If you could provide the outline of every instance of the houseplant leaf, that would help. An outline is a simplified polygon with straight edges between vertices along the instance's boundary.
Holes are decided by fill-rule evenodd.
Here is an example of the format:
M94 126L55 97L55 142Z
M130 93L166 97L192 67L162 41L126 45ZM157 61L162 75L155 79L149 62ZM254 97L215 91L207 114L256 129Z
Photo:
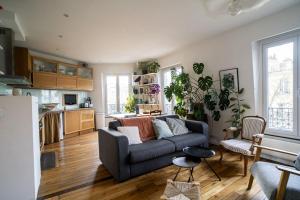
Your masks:
M194 63L193 65L193 69L195 73L199 75L202 74L202 73L204 69L204 64L202 63Z
M207 91L213 84L213 82L212 77L208 76L204 77L199 77L198 81L198 85L201 90L203 91Z

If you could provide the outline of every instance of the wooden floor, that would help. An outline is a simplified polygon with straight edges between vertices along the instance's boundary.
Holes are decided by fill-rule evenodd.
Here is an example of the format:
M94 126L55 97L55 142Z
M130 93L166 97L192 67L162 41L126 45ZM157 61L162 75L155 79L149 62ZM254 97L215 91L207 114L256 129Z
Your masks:
M97 132L66 139L59 143L46 146L44 151L56 151L58 156L58 167L42 172L42 178L39 193L39 199L49 199L53 200L60 199L70 199L75 200L86 199L109 200L107 199L122 200L126 199L135 200L149 200L160 199L166 184L166 180L173 178L177 170L175 166L166 167L121 183L115 181L100 163L98 155L98 141ZM195 169L194 174L195 180L200 182L200 188L202 200L208 199L211 200L215 199L238 200L245 200L249 199L256 200L261 200L265 198L258 185L254 184L251 191L245 191L250 177L242 177L242 164L244 163L239 161L239 156L226 153L222 164L218 162L218 155L214 158L208 160L223 180L219 181L203 162ZM186 180L189 174L185 171L178 176L178 180ZM252 162L250 162L249 167L251 166Z

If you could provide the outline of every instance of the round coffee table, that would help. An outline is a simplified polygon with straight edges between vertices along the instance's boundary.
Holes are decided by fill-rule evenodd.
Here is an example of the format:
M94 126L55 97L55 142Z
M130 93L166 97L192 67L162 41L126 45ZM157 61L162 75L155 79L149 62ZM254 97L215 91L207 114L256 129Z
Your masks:
M179 168L174 178L173 177L173 181L175 181L182 168L184 168L189 169L190 175L188 181L189 183L191 179L193 181L194 181L193 174L194 167L196 167L199 163L200 165L201 159L187 156L182 156L184 157L176 157L172 159L173 164L179 167Z
M203 159L206 163L210 169L216 175L220 182L221 180L221 179L217 173L215 171L210 165L207 161L206 158L210 158L214 156L215 156L215 151L212 150L207 148L195 147L185 147L183 150L184 153L189 157L191 157L191 159Z

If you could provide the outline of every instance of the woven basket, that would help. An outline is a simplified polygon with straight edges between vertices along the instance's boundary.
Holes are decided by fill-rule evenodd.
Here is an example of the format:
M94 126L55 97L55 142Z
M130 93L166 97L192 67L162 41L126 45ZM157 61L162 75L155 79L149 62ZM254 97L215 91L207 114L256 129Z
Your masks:
M169 180L167 180L167 184L164 192L162 196L161 195L161 199L172 200L200 200L200 192L199 185L201 185L197 182L189 182L191 183L185 182L181 182Z

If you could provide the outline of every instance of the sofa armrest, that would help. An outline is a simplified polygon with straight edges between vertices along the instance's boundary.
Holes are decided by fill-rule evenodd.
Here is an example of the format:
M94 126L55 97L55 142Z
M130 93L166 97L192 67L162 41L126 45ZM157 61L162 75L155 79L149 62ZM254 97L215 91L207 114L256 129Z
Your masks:
M200 133L204 134L208 139L208 124L202 121L189 120L185 120L186 127L191 131L193 132Z
M121 181L128 179L130 176L130 168L128 158L129 153L128 146L128 139L126 136L122 135L117 131L111 129L105 128L103 129L99 129L98 131L99 149L99 157L103 164L116 180Z

